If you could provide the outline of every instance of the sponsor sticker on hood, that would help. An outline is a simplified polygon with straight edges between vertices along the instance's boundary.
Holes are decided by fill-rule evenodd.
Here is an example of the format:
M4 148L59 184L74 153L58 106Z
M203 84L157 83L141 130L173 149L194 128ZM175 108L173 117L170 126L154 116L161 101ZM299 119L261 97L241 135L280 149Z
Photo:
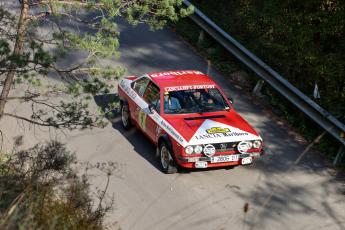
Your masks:
M206 131L208 134L221 133L225 133L230 132L230 129L228 128L217 127L213 127L211 128L206 130Z
M246 140L257 140L262 138L253 134L232 126L222 123L207 119L203 123L195 133L190 140L188 144L192 145L205 144L215 143L230 142L234 142Z

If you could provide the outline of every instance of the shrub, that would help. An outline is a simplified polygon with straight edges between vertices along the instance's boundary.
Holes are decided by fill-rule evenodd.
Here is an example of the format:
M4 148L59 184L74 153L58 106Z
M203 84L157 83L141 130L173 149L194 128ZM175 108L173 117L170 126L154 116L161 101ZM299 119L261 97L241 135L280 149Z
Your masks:
M51 142L37 145L27 150L21 151L15 151L11 154L4 154L0 155L0 229L48 229L90 229L104 229L103 219L106 213L111 209L112 203L104 203L103 199L105 192L99 201L100 203L96 206L91 196L87 173L79 176L73 167L76 162L76 158L74 154L70 153L63 144L52 140Z

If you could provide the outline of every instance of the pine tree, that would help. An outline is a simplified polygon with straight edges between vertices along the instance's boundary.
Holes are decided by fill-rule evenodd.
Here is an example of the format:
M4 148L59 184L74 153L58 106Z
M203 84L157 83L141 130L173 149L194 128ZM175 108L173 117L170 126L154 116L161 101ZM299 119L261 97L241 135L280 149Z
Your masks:
M98 60L106 58L119 57L119 33L114 18L123 17L132 25L143 23L148 24L152 30L160 29L169 22L176 22L178 18L187 16L194 10L190 7L185 9L182 5L182 0L40 0L19 0L20 16L16 17L10 9L0 6L0 79L3 84L0 99L0 119L6 116L24 120L37 125L50 126L58 128L85 128L102 125L103 123L100 116L94 116L89 110L89 101L92 95L101 94L106 94L111 90L113 81L123 75L125 71L123 67L106 66ZM20 100L32 104L32 116L26 117L9 113L5 110L6 104L16 100ZM76 52L83 55L77 63L71 63L67 66L59 64L64 58ZM10 91L13 84L22 84L30 86L20 95L11 96ZM74 99L56 102L56 96L64 93ZM55 78L65 81L63 85L49 79ZM78 32L79 27L87 28L85 33Z

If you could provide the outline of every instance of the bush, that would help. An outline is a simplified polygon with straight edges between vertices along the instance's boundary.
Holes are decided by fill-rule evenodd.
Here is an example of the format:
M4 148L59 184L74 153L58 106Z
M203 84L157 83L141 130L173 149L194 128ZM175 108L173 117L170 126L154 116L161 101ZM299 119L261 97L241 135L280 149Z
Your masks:
M64 145L55 141L43 144L37 145L30 149L23 151L15 151L11 154L0 154L0 229L47 229L47 225L51 229L104 229L103 220L106 213L111 209L112 203L103 204L104 191L98 205L95 205L91 197L87 174L79 176L73 166L76 161L75 155L67 151Z

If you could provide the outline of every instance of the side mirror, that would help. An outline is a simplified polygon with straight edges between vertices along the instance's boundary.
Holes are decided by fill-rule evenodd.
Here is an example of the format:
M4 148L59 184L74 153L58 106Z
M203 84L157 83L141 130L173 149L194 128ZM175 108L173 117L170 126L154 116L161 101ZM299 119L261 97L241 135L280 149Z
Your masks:
M234 99L231 97L228 98L228 99L231 104L235 103L234 102Z

